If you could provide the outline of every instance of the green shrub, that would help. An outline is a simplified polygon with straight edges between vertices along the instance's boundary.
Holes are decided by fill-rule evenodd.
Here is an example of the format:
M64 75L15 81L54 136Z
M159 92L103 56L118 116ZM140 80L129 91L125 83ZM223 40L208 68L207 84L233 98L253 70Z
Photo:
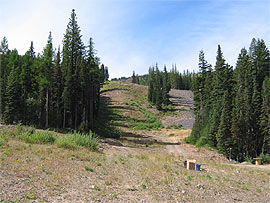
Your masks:
M45 131L39 131L32 134L30 131L27 131L25 132L21 135L18 137L22 140L28 143L36 143L40 144L49 143L53 143L55 141L55 137L52 134L52 133Z
M185 142L188 144L192 144L195 145L196 144L196 140L192 135L190 136L185 138L184 141Z
M262 164L270 164L270 155L269 154L265 154L261 153L259 157L260 158L262 159Z
M254 161L252 157L246 156L244 160L246 160L244 161L250 163L254 164Z
M196 145L196 147L201 147L207 145L208 141L208 139L206 137L202 136L197 140Z
M84 147L90 150L94 150L97 148L99 139L95 134L91 132L88 134L81 133L77 132L68 135L60 138L56 141L56 145L59 147L61 147L71 149L75 149L80 146Z

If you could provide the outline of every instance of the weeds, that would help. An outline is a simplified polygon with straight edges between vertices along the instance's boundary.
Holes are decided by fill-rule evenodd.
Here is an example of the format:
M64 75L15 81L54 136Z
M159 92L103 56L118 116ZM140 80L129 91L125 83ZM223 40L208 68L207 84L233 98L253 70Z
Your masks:
M1 131L0 134L0 147L6 144L7 144L8 140L9 136L8 138L8 135L6 131Z
M52 133L45 131L39 131L32 134L30 131L27 131L25 132L19 136L19 140L20 139L28 143L37 144L54 143L55 139L56 139L53 135Z
M85 170L88 171L93 172L95 171L91 168L87 166L85 166Z
M68 135L57 139L56 144L59 147L70 149L74 150L75 149L81 146L82 147L83 147L90 150L96 150L98 146L98 143L99 139L95 134L91 132L89 134L85 134L76 132L72 134L70 134Z
M183 129L183 128L181 124L177 125L175 125L167 126L166 129Z

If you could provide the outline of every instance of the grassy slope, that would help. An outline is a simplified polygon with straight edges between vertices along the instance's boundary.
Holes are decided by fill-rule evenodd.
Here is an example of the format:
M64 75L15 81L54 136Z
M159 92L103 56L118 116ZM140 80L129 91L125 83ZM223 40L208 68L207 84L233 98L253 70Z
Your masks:
M122 146L114 146L102 143L103 152L94 152L81 148L74 150L63 149L51 144L29 144L10 137L8 143L0 147L0 201L29 201L33 200L55 202L95 201L110 202L138 202L143 199L147 202L175 202L179 201L196 202L226 202L224 201L263 202L269 200L270 188L270 171L253 168L227 165L207 160L197 160L203 163L204 171L199 172L186 170L182 165L183 157L167 155L163 142L156 142L145 136L169 134L170 129L166 129L151 131L147 128L142 130L130 124L132 118L137 119L135 123L140 126L144 123L151 124L152 120L145 114L140 111L139 107L143 108L150 114L156 117L155 123L164 116L148 106L145 96L147 92L145 87L127 84L112 83L106 86L102 95L106 98L104 104L110 109L100 119L104 121L109 117L110 121L109 129L122 135L121 139L117 140ZM108 133L108 130L100 129L100 132ZM60 135L53 133L56 137Z

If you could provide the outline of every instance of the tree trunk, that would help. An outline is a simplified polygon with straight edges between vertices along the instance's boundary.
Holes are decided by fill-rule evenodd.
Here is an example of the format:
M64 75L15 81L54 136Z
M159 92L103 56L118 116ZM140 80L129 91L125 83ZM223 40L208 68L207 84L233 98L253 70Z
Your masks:
M64 107L63 120L63 128L65 128L66 118L66 107L64 103Z
M46 122L45 127L48 128L49 118L49 89L47 86L46 91Z

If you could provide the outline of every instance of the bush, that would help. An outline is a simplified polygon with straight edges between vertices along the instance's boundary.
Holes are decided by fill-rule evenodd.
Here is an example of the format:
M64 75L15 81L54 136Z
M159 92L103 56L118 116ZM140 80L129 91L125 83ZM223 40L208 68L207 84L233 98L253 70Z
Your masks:
M68 135L57 139L56 144L59 147L61 147L69 149L73 149L73 150L80 146L90 150L94 150L97 149L99 139L96 135L91 132L89 134L85 134L76 132L72 134L70 134Z
M196 145L196 147L201 147L207 145L208 141L208 139L206 137L202 136L197 140Z
M262 159L262 164L270 164L270 155L269 154L265 154L261 153L259 157L260 158Z
M254 164L255 162L252 157L246 156L244 160L246 160L244 161L250 163Z
M45 131L39 131L32 134L31 132L27 131L25 132L21 135L20 136L19 138L24 141L28 143L34 143L32 144L36 143L40 144L49 143L53 143L55 141L55 137L52 134L52 133Z

